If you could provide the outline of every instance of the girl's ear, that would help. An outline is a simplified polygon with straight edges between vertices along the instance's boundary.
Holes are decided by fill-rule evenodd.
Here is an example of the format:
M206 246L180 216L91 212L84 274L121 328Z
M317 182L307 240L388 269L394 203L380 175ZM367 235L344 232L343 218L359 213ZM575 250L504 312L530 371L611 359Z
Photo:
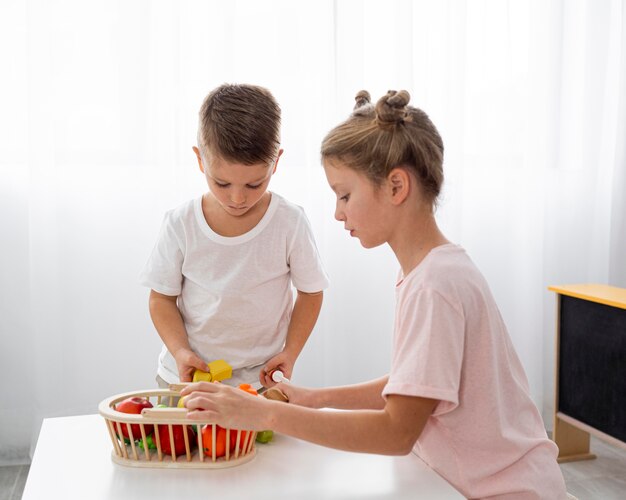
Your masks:
M205 173L201 155L199 149L195 146L191 147L196 155L199 167L202 173Z
M401 204L408 197L410 190L410 175L405 168L397 167L392 169L387 178L391 197L392 204L397 205Z

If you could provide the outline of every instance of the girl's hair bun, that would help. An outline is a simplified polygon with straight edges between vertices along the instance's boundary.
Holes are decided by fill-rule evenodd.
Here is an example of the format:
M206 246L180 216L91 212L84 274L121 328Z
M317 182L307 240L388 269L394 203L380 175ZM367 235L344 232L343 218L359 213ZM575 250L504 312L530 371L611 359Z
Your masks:
M385 95L379 99L376 105L376 119L380 126L389 126L404 122L407 117L407 106L410 100L410 94L405 90L398 91L390 90Z
M355 104L353 110L353 115L361 116L365 116L370 114L373 110L373 106L371 103L371 96L367 90L360 90L355 97Z

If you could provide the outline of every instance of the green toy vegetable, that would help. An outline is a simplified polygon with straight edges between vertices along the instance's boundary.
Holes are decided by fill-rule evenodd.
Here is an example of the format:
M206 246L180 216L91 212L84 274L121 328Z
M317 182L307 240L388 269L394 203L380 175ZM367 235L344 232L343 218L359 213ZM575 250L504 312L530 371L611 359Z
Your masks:
M153 436L154 435L150 434L146 437L146 442L150 450L156 449L156 445L153 440ZM141 450L144 450L144 444L143 439L138 440L138 445Z
M260 443L267 443L271 441L273 437L273 431L269 430L265 430L263 431L259 431L257 434L256 441Z

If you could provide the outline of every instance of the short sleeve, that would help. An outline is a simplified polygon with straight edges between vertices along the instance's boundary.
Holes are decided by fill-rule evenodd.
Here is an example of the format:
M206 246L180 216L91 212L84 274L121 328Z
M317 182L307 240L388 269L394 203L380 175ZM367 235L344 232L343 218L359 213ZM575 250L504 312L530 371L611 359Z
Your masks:
M395 394L428 398L441 400L433 414L438 415L451 411L458 405L460 384L464 347L464 333L465 323L462 312L455 307L440 294L432 290L421 290L399 296L396 312L396 324L391 368L388 382L383 391L383 396Z
M323 267L315 241L311 227L304 211L300 208L300 212L295 231L288 250L288 262L292 282L297 290L307 293L312 293L321 291L328 287L329 281L326 273Z
M150 288L165 295L177 296L181 293L183 280L182 269L184 250L184 240L177 234L175 221L172 212L168 212L164 218L157 241L140 276L140 284Z

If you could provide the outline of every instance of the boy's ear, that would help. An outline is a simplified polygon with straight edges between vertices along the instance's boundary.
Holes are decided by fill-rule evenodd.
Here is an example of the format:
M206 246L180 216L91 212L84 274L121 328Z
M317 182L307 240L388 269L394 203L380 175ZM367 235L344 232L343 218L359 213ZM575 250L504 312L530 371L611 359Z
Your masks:
M199 167L202 173L205 173L201 155L199 149L195 146L191 147L196 155Z
M405 168L397 167L392 169L387 178L392 204L397 205L401 204L408 196L410 191L410 175Z
M279 149L277 157L274 163L274 166L272 171L272 175L276 172L277 166L280 158L284 151L282 148L280 149Z

